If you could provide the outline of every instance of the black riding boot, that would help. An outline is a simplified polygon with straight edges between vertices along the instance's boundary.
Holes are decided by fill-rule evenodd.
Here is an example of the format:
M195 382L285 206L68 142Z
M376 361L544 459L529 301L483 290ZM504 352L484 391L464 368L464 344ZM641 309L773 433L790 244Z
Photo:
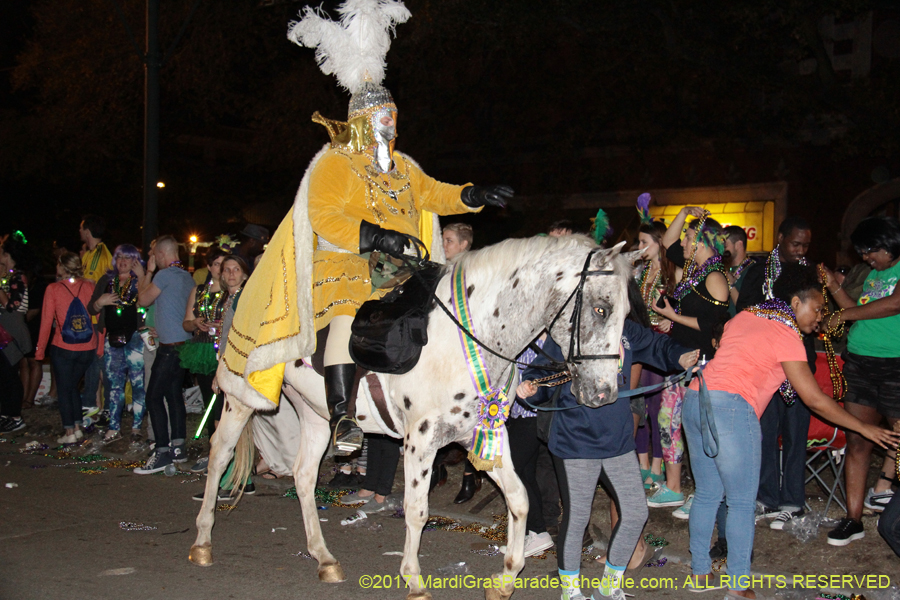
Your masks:
M478 473L464 473L462 485L460 490L454 501L455 504L462 504L467 502L472 499L477 492L481 487L481 479Z
M354 419L347 414L348 408L354 399L355 385L356 365L352 363L324 367L324 374L327 405L329 409L332 434L332 441L335 455L349 455L361 448L363 440L363 432L357 425Z

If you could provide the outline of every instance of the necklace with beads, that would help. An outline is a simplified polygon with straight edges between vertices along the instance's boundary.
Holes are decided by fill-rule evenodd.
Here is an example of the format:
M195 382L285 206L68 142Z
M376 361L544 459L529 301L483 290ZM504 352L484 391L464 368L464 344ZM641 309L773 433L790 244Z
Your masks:
M765 278L763 286L763 291L766 298L769 299L773 298L773 287L775 282L780 275L782 270L782 263L777 245L767 257L765 269ZM808 263L805 257L801 257L798 263L807 267Z
M115 293L118 299L116 310L116 315L121 316L124 306L130 306L135 304L137 300L137 287L132 285L133 279L130 274L123 284L118 273L110 283L113 293Z
M744 310L758 317L781 323L791 328L797 334L802 342L803 337L796 320L796 316L791 306L786 303L782 300L777 298L772 298L754 306L749 307ZM797 394L787 379L779 386L779 392L782 394L784 401L787 406L793 405L797 398Z
M661 280L662 272L661 267L658 267L655 275L651 282L649 275L653 268L652 262L641 272L640 285L641 295L646 305L649 307L653 299L653 294L655 290L657 290Z
M686 270L681 280L675 290L673 296L679 303L692 291L705 300L717 306L726 306L728 302L721 302L712 298L706 297L697 290L697 286L705 280L711 272L718 271L724 273L724 269L720 255L715 255L698 267L695 263L691 263L689 272ZM678 311L680 315L680 306Z
M735 285L740 278L744 270L749 266L754 263L754 260L748 256L736 267L734 267L731 271ZM732 288L733 284L728 287Z
M206 285L198 301L198 311L203 318L208 321L216 321L221 320L221 304L223 296L222 290L212 293L211 288L213 283L211 279Z
M832 385L832 398L837 401L843 399L847 389L847 383L837 362L832 340L842 338L844 331L843 308L839 308L836 312L838 321L836 325L830 326L831 318L834 314L827 311L828 303L827 277L823 265L819 265L818 270L823 286L822 293L825 301L822 319L823 326L821 333L825 348L826 359L829 367L829 374Z
M169 267L173 267L181 269L185 269L184 268L182 261L178 260L170 262L168 266Z

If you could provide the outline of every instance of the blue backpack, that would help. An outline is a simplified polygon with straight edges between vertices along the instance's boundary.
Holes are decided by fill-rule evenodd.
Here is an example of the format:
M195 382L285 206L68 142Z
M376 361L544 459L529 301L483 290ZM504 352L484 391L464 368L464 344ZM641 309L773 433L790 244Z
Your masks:
M60 329L61 335L64 342L68 344L82 344L90 341L93 337L93 331L91 318L81 300L74 294L63 283L63 287L74 297L69 306L65 319ZM79 285L79 293L81 288Z

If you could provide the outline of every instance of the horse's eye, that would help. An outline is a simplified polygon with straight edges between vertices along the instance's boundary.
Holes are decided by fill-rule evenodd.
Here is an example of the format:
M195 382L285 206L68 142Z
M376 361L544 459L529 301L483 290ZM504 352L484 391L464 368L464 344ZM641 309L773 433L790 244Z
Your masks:
M594 309L595 313L599 315L600 317L605 318L607 315L607 310L601 307L595 307Z

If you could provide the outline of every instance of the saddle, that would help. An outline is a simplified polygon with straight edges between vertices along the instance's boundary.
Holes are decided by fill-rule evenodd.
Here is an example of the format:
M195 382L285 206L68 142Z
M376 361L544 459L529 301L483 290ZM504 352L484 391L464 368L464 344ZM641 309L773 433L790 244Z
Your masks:
M418 362L422 349L427 343L428 314L434 306L433 293L443 273L443 267L436 265L421 269L380 299L367 301L360 308L351 326L350 354L357 365L371 371L390 374L403 374L409 372Z

